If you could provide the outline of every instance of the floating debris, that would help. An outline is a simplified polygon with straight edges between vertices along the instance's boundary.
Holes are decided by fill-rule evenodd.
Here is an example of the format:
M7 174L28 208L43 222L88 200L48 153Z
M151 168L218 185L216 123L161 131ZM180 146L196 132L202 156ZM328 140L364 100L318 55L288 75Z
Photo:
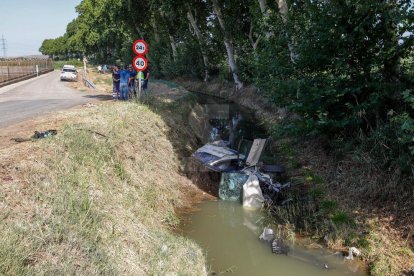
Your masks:
M274 239L271 244L272 253L277 254L283 254L287 255L289 251L289 247L285 244L281 238L280 237L275 239Z
M273 241L275 237L273 229L265 227L262 233L259 237L260 240L265 240L263 241L271 242Z
M360 256L361 254L361 252L355 247L350 247L349 250L349 255L346 257L345 258L349 260L353 260L353 256L355 253L355 256Z
M258 178L255 174L251 174L244 185L243 186L243 206L244 208L253 209L258 209L262 208L264 201L265 201L260 186Z

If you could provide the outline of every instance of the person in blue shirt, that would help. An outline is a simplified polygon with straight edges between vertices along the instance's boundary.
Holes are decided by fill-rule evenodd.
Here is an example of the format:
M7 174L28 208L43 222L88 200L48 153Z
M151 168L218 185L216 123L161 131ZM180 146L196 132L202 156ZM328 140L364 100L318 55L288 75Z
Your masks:
M120 89L120 78L118 66L115 65L113 68L112 74L113 84L113 93L112 95L114 100L115 100L119 99Z
M128 100L129 96L128 83L129 83L130 73L128 69L127 71L125 67L122 68L124 69L120 71L120 86L121 96L121 100Z
M137 73L133 68L132 65L129 65L129 71L130 75L129 82L129 92L134 94L135 98L137 95L136 88L136 84L135 80Z

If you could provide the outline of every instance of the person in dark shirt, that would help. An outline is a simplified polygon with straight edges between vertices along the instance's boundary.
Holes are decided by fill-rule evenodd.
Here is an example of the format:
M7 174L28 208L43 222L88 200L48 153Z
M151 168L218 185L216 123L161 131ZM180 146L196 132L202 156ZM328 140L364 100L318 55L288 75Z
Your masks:
M135 97L136 97L136 84L135 80L137 73L133 68L132 65L129 65L129 72L130 76L129 81L129 92L131 93L130 97L131 95L132 97L132 92Z
M120 76L120 86L121 100L128 100L129 98L129 94L128 85L130 76L129 69L128 71L125 67L119 72Z
M119 99L120 89L120 77L119 70L118 66L114 66L113 69L112 73L113 85L113 92L112 96L114 100Z

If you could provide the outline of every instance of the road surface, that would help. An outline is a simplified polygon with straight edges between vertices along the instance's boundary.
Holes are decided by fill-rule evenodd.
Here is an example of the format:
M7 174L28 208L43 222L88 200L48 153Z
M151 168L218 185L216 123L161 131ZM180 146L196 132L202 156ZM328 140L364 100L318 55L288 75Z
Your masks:
M16 123L24 121L52 111L60 110L83 104L91 101L98 95L93 95L73 89L67 86L67 83L60 81L58 70L39 77L0 88L0 129Z

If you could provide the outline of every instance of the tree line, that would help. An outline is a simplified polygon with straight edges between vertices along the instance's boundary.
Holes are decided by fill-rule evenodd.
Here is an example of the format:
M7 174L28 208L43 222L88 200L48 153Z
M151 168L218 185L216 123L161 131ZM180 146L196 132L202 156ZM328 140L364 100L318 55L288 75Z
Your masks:
M100 63L130 63L133 55L131 48L132 42L139 38L146 39L150 46L149 59L153 75L166 78L183 77L199 79L207 82L211 79L234 82L235 88L239 90L248 85L256 86L260 94L275 105L286 108L299 115L301 119L293 120L276 129L282 133L299 133L308 136L317 135L341 141L352 148L364 147L377 156L383 166L398 166L407 173L411 171L414 152L413 40L414 5L409 0L186 0L83 0L77 7L78 17L68 24L66 32L62 37L44 40L40 52L55 56L86 55Z

